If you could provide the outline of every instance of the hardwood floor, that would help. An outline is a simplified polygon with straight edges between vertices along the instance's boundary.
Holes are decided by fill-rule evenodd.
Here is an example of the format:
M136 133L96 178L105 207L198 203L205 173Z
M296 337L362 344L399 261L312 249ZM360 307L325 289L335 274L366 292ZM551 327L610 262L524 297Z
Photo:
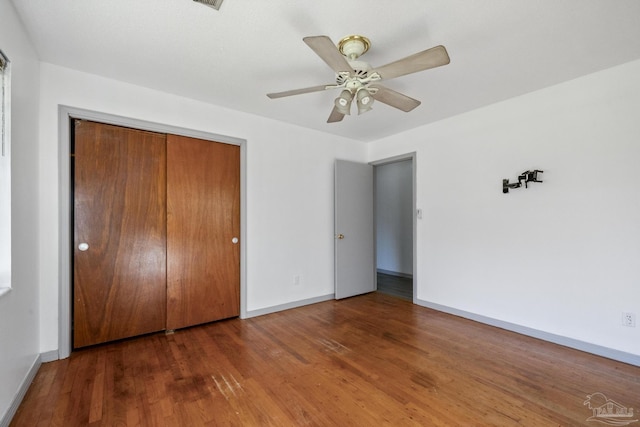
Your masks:
M277 426L406 426L554 426L601 425L587 420L594 412L583 404L589 394L598 392L626 407L640 408L640 368L573 350L414 305L401 299L378 293L336 301L331 301L246 320L233 319L178 331L171 335L157 334L76 351L69 359L44 364L10 426Z

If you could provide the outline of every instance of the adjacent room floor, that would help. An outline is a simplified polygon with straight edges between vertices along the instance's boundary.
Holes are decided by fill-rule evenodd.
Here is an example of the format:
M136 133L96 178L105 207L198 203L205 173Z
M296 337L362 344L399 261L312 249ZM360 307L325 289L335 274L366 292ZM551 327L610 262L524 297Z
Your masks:
M377 291L404 299L409 301L413 301L413 278L405 277L378 272L377 273Z
M249 426L394 426L409 425L432 426L552 426L600 425L587 420L595 415L595 405L606 404L597 392L621 408L640 408L640 368L577 351L414 305L402 299L377 292L338 301L330 301L245 320L234 319L181 330L169 335L161 333L75 351L69 359L43 364L11 426L214 426L218 425Z

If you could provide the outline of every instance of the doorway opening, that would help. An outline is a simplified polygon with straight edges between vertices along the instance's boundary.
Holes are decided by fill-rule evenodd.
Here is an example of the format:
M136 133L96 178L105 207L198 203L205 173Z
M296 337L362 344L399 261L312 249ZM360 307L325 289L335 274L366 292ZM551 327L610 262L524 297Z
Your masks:
M376 274L377 291L411 301L415 301L416 295L414 283L415 225L415 193L414 184L415 180L414 165L415 156L413 154L374 163L374 191Z

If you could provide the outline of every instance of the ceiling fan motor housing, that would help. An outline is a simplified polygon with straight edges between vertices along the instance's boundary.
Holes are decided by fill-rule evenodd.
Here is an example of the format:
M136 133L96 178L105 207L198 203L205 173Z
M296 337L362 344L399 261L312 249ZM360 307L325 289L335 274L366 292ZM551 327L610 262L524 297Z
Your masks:
M353 70L352 72L348 73L338 73L336 76L336 80L337 84L341 85L351 79L363 79L367 77L372 68L368 63L361 61L349 61L349 64Z

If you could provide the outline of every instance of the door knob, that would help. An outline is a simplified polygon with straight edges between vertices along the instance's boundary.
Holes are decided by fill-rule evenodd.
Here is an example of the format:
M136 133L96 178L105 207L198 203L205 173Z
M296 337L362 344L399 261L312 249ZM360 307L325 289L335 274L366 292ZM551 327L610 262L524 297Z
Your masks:
M238 238L237 237L233 237L232 239L232 243L235 244L239 243L238 242Z
M86 243L81 243L78 245L78 249L81 251L87 251L89 249L89 245Z
M338 234L336 237L341 240L344 239L345 236L342 234Z

